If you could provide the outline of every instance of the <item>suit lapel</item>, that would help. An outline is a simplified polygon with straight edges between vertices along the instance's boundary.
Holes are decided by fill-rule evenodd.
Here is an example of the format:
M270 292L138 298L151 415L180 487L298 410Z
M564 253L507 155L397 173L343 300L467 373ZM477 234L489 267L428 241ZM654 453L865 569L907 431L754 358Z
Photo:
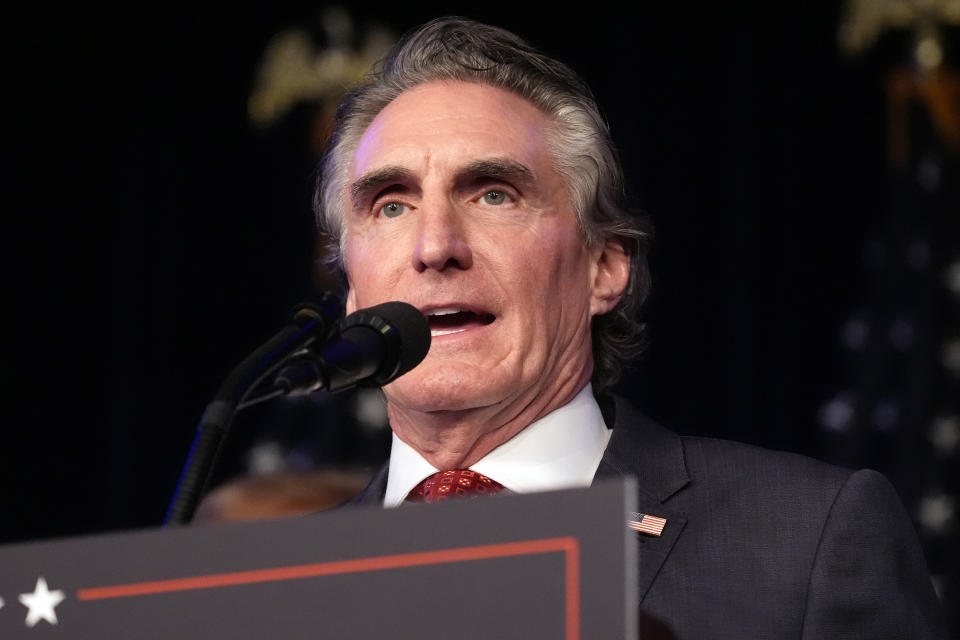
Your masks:
M389 462L383 464L371 480L365 489L348 501L344 506L381 506L385 495L389 466Z
M613 402L604 397L599 399L606 425L614 425L612 436L595 476L599 478L632 475L638 479L637 509L642 513L667 518L667 523L660 537L648 536L637 532L639 553L638 593L641 603L678 539L687 521L684 515L670 509L666 502L689 483L683 447L679 437L645 417L617 396ZM389 463L382 466L365 489L346 504L350 506L381 506L385 494Z
M606 424L614 426L610 441L594 478L629 475L638 479L638 496L637 503L639 512L668 519L661 536L654 537L637 532L639 555L638 595L641 603L678 539L686 523L686 517L678 512L671 510L665 503L689 483L682 443L679 437L648 419L619 398L613 403L600 400Z
M643 513L668 519L660 537L649 536L636 531L638 542L638 590L639 602L642 602L678 539L687 521L686 517L679 513L663 507L660 503L654 500L644 503L645 497L641 491L638 500L638 510Z

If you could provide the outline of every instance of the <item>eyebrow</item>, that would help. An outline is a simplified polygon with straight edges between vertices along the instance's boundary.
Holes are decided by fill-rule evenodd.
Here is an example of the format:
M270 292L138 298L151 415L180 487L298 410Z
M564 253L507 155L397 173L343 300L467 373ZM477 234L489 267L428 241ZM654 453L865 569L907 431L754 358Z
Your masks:
M389 183L407 181L413 177L412 171L399 166L389 166L374 171L361 177L350 186L351 203L355 209L360 209L373 193Z
M515 161L504 158L494 158L471 162L456 172L455 183L461 183L475 181L479 179L495 179L522 185L532 182L534 178L532 171L525 166Z
M521 163L505 158L490 158L471 162L458 170L454 177L454 182L459 185L484 179L494 179L523 185L534 181L533 172ZM350 198L354 209L360 209L372 195L388 184L413 180L414 174L410 170L400 166L386 166L361 177L350 185Z

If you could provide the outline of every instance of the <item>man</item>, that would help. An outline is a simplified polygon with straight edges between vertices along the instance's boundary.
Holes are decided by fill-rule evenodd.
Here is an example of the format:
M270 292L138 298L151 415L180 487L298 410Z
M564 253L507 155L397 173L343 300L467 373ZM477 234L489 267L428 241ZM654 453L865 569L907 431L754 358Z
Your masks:
M649 637L710 638L945 637L939 611L915 536L891 487L873 471L853 473L800 457L731 443L678 437L650 422L623 401L602 394L618 378L620 362L633 354L641 329L633 315L649 289L646 254L650 229L624 206L621 172L609 134L587 87L566 66L539 53L509 32L459 19L442 19L425 25L400 43L376 74L344 100L322 172L316 207L323 227L335 240L348 285L347 312L395 299L413 303L429 318L434 339L424 363L384 388L394 437L390 461L355 503L397 506L407 498L429 499L446 490L435 474L447 472L482 490L536 491L589 485L596 476L622 474L638 476L640 511L668 518L661 538L640 538L641 630Z

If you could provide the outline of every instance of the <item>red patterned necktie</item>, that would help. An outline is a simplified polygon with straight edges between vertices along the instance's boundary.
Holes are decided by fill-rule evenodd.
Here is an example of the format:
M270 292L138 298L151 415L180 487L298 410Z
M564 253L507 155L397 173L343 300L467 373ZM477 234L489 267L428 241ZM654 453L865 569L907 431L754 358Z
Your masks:
M504 487L499 483L475 471L466 469L444 471L438 472L425 479L412 489L405 501L410 502L436 502L452 498L465 498L486 495L492 495L501 491Z

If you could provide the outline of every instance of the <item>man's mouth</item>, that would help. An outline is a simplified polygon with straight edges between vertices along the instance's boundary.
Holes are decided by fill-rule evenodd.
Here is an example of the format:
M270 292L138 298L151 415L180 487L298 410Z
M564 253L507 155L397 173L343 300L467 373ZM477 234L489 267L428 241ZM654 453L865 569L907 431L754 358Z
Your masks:
M435 337L462 332L470 329L488 325L496 319L492 314L471 311L453 307L434 309L424 312L431 329L431 336Z

